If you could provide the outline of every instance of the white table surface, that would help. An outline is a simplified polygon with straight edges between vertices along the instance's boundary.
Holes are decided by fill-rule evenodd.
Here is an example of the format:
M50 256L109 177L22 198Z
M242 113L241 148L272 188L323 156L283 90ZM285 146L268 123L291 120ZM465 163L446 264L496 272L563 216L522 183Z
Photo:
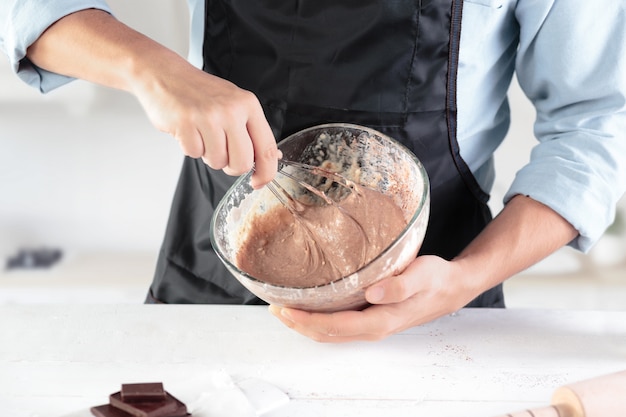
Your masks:
M465 309L455 314L380 341L337 345L316 343L286 328L262 306L81 305L4 305L0 309L0 415L10 417L58 417L107 402L109 394L118 390L122 383L163 381L167 391L184 380L194 389L194 382L212 375L229 375L234 382L257 379L277 387L289 396L290 402L264 415L273 417L300 416L366 416L491 417L519 410L548 404L555 388L568 383L626 369L626 312L501 309Z

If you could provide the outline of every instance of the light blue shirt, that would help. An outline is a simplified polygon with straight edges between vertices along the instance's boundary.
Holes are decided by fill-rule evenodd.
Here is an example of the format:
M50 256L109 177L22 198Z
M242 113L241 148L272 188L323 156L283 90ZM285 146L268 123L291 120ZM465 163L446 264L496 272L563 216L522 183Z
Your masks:
M530 162L518 172L505 197L505 202L517 194L527 195L557 211L578 230L580 235L570 246L587 252L614 219L616 204L626 190L626 2L619 0L464 0L457 89L458 125L457 133L461 154L485 191L490 191L494 180L493 153L505 137L509 124L509 110L506 96L514 71L523 90L535 107L537 115L534 131L538 142L531 153ZM67 14L86 8L98 8L111 12L103 0L2 0L0 7L0 47L7 54L14 69L21 79L45 93L67 82L68 78L42 70L25 59L26 50L49 25ZM204 0L188 0L191 13L190 62L200 67L204 17Z

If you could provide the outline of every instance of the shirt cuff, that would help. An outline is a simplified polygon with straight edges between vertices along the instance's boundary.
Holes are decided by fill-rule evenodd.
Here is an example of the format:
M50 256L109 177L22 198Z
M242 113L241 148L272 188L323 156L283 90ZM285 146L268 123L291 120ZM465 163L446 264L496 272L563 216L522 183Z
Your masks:
M600 139L579 135L575 137L569 137L566 144L558 140L538 146L533 152L530 163L519 171L504 198L505 204L516 195L525 195L551 208L571 224L580 234L568 245L585 253L589 251L615 219L616 207L626 185L626 142L619 136L607 137ZM595 139L604 142L606 147L596 150L588 144ZM602 164L593 159L599 159L603 150Z
M100 0L67 0L60 2L53 2L46 0L23 0L21 1L13 1L12 5L7 8L4 25L2 46L9 59L12 69L23 81L45 93L72 80L71 78L44 70L33 64L26 56L28 47L37 40L46 29L60 19L72 13L82 10L95 8L112 13L107 4Z

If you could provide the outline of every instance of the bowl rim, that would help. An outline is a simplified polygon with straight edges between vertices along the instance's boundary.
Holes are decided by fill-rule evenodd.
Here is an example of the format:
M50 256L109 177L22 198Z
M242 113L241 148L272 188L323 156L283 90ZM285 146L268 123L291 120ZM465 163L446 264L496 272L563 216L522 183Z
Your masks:
M410 149L394 138L370 127L348 123L325 123L300 130L286 137L278 142L278 147L287 142L295 139L295 137L313 130L320 130L326 128L345 128L364 131L371 135L375 135L392 142L412 159L422 177L423 191L417 208L405 227L391 243L375 257L358 269L350 274L321 285L305 286L290 286L274 284L261 280L242 270L225 256L221 251L215 240L215 226L217 219L217 215L222 209L232 192L243 183L249 183L253 170L241 175L228 189L215 208L210 223L210 239L212 247L216 254L226 265L228 269L233 269L253 282L269 287L267 288L302 290L309 290L332 286L349 279L363 270L387 253L398 244L424 212L425 205L430 200L430 181L424 165Z

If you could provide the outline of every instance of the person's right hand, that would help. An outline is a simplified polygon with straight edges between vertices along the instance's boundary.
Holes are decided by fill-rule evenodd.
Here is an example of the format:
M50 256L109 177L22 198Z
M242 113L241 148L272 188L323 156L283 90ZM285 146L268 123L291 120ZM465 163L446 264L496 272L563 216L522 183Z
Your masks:
M258 100L254 94L240 88L228 81L206 73L192 66L184 60L157 66L149 77L141 77L139 82L134 83L134 93L138 98L152 123L160 130L170 134L178 140L185 155L195 158L201 157L209 167L219 169L230 175L240 175L255 167L251 182L253 187L260 188L275 177L279 155L275 139Z

